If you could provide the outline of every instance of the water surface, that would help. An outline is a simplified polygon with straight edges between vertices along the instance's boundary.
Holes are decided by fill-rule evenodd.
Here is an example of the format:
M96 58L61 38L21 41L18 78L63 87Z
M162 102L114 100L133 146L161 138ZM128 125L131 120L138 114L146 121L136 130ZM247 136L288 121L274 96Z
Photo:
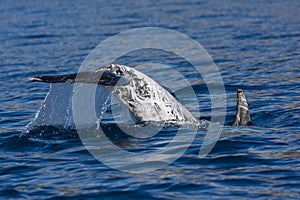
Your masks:
M205 1L184 3L180 1L171 1L155 2L150 1L132 2L54 1L1 1L0 6L0 89L1 93L0 100L0 179L1 185L0 196L6 199L57 199L61 198L86 199L100 198L113 199L127 198L134 199L173 199L177 198L198 199L202 198L229 199L247 199L251 198L270 199L300 199L300 136L299 132L300 104L300 46L299 1ZM198 152L203 138L200 133L183 156L166 168L150 173L130 174L112 169L100 163L86 150L76 132L54 131L50 137L41 134L26 138L19 137L26 126L34 117L49 89L49 85L29 82L28 77L45 74L56 74L76 72L87 54L99 43L108 37L129 29L150 26L169 28L184 33L203 45L212 57L220 70L227 92L227 113L226 124L233 120L235 109L236 98L235 91L237 87L243 88L248 98L254 127L235 127L225 126L219 141L207 157L199 159ZM165 145L172 136L172 128L166 134L146 140L128 138L117 140L116 144L130 150L150 151L156 149L155 144ZM133 54L122 58L124 64L132 63L136 64L150 61L165 62L188 70L188 65L167 55L158 54L138 57ZM202 116L209 118L209 97L204 83L195 81L193 85L198 97ZM191 74L189 78L192 82L196 78ZM193 107L193 101L188 105Z

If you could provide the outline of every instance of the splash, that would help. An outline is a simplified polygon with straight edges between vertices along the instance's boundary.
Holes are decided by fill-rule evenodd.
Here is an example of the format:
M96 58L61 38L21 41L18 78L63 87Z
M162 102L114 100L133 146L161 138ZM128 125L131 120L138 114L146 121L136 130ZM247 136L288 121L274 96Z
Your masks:
M45 98L40 108L36 114L33 120L25 127L25 132L21 135L23 136L32 132L46 133L49 128L57 130L72 130L76 129L73 118L72 105L72 95L77 91L73 91L73 83L55 83L50 85L50 89ZM97 114L97 120L95 124L99 123L103 117L110 101L112 89L108 87L104 88L105 87L99 85L97 88L95 96L94 96L96 104L97 105L95 109Z

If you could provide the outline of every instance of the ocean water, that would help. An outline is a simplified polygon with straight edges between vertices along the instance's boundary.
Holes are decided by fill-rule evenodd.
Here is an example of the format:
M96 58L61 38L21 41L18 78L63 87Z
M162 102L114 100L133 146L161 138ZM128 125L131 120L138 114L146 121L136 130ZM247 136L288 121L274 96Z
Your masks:
M109 2L81 1L0 1L0 104L0 199L189 199L300 199L300 193L300 44L300 3L296 1L273 1L156 1ZM210 153L204 158L198 157L205 130L201 130L184 154L169 165L156 171L134 174L113 169L100 162L88 152L76 132L52 128L45 131L37 130L27 137L20 137L24 132L26 125L32 121L49 89L49 84L29 82L30 76L75 73L91 50L102 41L122 31L144 27L163 27L184 33L204 46L218 67L225 85L227 110L225 124L220 138ZM150 152L168 144L176 132L173 127L163 130L161 134L142 139L123 136L113 124L106 127L112 134L114 143L125 150L136 152ZM168 53L150 50L143 52L134 52L119 59L122 64L137 65L148 62L169 64L189 73L190 65ZM199 102L191 102L189 94L184 90L178 91L191 107L199 103L202 118L210 120L210 98L205 84L192 72L185 77L191 82ZM253 125L248 127L232 127L227 125L234 119L236 99L236 91L237 87L242 87L248 98ZM159 82L164 81L170 88L178 86L166 70L153 70L148 72Z

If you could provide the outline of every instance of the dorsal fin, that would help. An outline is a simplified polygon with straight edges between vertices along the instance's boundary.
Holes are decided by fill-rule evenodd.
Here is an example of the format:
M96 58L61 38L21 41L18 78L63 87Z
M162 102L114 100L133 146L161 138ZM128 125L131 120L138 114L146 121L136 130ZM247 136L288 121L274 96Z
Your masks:
M237 91L237 103L235 119L232 125L233 126L246 126L250 124L251 122L250 113L247 100L245 95L244 94L242 89L238 88Z

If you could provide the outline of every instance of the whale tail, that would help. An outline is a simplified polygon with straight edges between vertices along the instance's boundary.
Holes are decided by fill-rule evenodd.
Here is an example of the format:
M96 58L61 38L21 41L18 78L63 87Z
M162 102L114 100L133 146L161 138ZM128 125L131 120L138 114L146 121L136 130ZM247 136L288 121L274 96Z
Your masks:
M242 89L238 88L237 91L237 99L236 113L234 123L233 121L232 126L247 126L251 124L250 112L249 109L247 100L245 94L244 94Z

